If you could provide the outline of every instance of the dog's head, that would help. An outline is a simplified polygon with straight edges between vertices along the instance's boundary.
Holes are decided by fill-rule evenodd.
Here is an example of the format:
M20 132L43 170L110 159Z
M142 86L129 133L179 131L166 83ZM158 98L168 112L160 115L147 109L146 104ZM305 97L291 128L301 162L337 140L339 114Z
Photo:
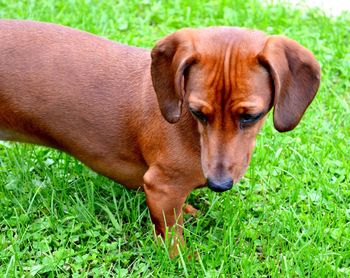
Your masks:
M152 51L152 79L162 114L168 122L175 123L180 119L183 109L188 109L197 121L200 135L202 168L210 189L220 192L230 189L242 176L249 164L257 135L269 110L274 106L274 127L281 132L292 130L298 123L317 92L320 81L320 67L311 52L292 40L281 36L268 36L261 32L229 27L214 27L203 29L183 29L160 40Z

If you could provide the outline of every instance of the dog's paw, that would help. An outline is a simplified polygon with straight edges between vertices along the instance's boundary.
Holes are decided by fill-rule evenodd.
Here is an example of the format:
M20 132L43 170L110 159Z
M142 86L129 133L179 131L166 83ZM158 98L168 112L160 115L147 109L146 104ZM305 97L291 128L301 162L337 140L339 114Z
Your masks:
M183 207L183 212L184 214L188 214L195 218L199 215L200 211L192 206L193 205L187 204L186 203Z

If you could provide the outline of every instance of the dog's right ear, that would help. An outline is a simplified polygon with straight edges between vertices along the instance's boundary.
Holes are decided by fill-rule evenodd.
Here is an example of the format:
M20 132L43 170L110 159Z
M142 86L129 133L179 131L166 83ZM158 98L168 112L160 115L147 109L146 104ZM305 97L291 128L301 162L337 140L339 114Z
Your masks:
M180 118L182 110L182 105L185 93L184 84L185 86L185 72L197 59L196 55L193 50L192 42L182 34L180 32L176 32L159 41L153 49L151 53L152 60L151 71L153 85L157 96L159 107L164 118L170 123L176 123Z

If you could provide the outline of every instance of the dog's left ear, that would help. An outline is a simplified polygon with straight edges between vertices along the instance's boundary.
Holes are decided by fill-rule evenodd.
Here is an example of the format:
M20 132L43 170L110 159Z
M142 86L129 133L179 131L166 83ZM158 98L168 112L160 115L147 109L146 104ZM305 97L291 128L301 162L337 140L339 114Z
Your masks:
M311 52L293 40L280 36L272 36L267 39L262 52L257 56L260 63L267 68L273 80L274 94L274 125L277 130L281 132L288 131L294 129L301 119L304 113L316 94L320 83L320 67L318 63Z
M157 96L159 107L164 118L171 123L176 123L180 118L182 110L182 105L185 93L185 72L189 67L191 65L196 62L196 55L193 50L191 39L186 37L183 33L186 33L182 30L172 34L159 41L153 49L151 53L152 60L151 71L153 85Z

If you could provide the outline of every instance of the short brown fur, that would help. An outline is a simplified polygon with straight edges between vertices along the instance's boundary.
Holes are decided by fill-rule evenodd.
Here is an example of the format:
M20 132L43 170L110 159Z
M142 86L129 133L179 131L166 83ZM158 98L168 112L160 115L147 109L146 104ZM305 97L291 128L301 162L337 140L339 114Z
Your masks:
M0 139L22 141L53 147L69 153L97 172L113 179L129 188L143 187L152 219L158 233L164 236L166 226L173 226L177 221L177 232L180 240L182 236L182 207L188 195L193 189L204 186L209 179L217 181L225 179L236 182L241 178L249 164L257 135L269 110L274 106L274 125L280 131L291 130L296 126L318 90L320 77L320 67L310 51L293 41L279 36L268 36L261 32L229 27L214 27L203 29L183 29L162 39L152 51L152 60L149 50L117 44L87 33L56 25L29 21L1 20L0 25ZM261 115L254 123L244 124L242 118L257 114ZM205 121L199 120L189 112L190 108L205 117Z

